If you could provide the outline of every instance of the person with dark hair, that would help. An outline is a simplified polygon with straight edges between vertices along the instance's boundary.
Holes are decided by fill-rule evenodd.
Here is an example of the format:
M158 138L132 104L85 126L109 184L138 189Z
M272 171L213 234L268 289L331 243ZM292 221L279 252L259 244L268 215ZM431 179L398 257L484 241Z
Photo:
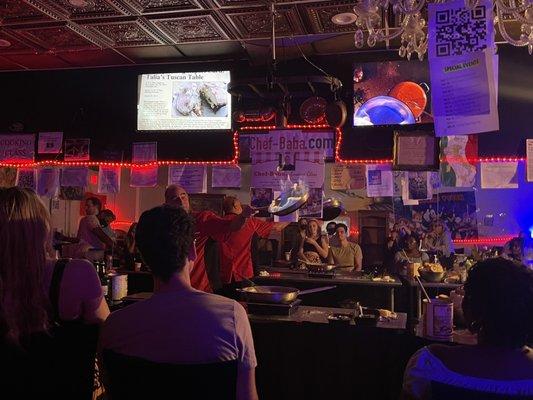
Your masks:
M429 233L426 236L424 240L425 248L430 251L435 252L440 256L449 257L454 251L454 247L450 232L444 222L439 219L431 224L431 228Z
M353 267L346 269L350 271L361 271L362 267L362 262L363 256L361 248L358 244L348 241L348 229L346 225L342 223L338 223L335 230L338 241L338 245L329 247L335 264L344 266L349 265Z
M223 218L210 211L206 211L196 212L190 208L190 203L188 194L184 188L178 185L169 185L165 191L165 204L176 207L180 207L192 215L195 221L196 251L198 256L190 275L191 283L194 288L212 293L214 282L210 282L206 265L206 245L211 237L213 240L215 235L222 235L239 230L245 223L247 219L256 212L249 206L243 206L242 211L236 218L230 219ZM209 270L217 270L216 266L210 266Z
M507 246L503 255L504 258L507 258L521 263L523 261L524 253L524 239L520 237L516 237L511 239Z
M116 220L116 216L115 215L112 211L108 209L103 209L105 210L100 211L98 215L98 219L104 232L108 236L115 242L117 237L116 232L112 229L111 224L112 223Z
M250 325L244 308L236 301L194 289L191 285L190 274L196 255L194 249L194 219L181 207L163 205L144 212L140 217L136 230L136 243L143 258L152 271L154 279L154 293L151 298L134 304L113 313L103 327L99 345L100 352L106 349L122 354L158 363L179 364L201 364L237 360L238 364L236 399L257 399L255 383L255 368L257 364Z
M414 235L408 234L401 239L400 244L400 251L396 252L395 259L396 270L399 274L404 275L408 272L406 269L408 264L414 264L416 263L421 264L429 261L428 255L423 251L419 250L418 241Z
M65 236L61 234L57 234L57 239L77 244L74 249L71 250L71 254L76 257L85 258L91 258L90 250L105 250L106 246L111 248L114 244L114 240L105 233L99 220L98 216L101 211L102 205L101 201L96 197L88 197L85 201L85 211L86 215L80 219L77 235L75 238Z
M533 273L524 266L502 258L493 258L478 263L471 269L464 288L464 296L462 307L466 323L472 333L477 334L478 345L474 346L460 346L432 345L422 348L411 358L406 369L404 379L404 389L405 399L431 399L431 381L454 387L485 393L499 394L503 397L533 398L533 350L530 346L533 341ZM481 393L478 398L483 398Z

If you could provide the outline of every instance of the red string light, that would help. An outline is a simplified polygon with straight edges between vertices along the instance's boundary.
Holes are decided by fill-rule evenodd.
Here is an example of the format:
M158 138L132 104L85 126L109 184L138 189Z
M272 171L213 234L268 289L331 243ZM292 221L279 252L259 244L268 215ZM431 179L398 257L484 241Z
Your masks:
M238 164L239 154L239 135L237 130L233 134L233 156L232 160L216 161L181 161L177 160L159 161L144 163L118 162L98 161L68 161L46 160L35 162L22 161L20 162L0 162L0 167L23 168L48 167L109 167L132 168L142 169L157 166L171 166L175 165L198 166L211 166L215 165L226 166L234 165Z
M483 237L475 239L459 239L453 240L454 244L476 245L477 244L499 244L506 243L517 236L508 235L510 236L501 236L487 237Z

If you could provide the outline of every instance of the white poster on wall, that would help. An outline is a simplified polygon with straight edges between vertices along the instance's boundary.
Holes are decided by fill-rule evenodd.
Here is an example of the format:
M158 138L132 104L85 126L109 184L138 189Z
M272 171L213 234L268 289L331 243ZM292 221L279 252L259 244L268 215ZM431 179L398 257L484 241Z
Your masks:
M184 188L189 194L198 193L207 193L207 167L203 166L170 166L168 172L168 185L178 185Z
M292 182L302 181L311 188L322 188L324 183L325 168L324 159L324 150L315 148L310 142L312 138L307 137L306 133L298 130L281 130L271 132L256 139L254 150L251 155L252 159L252 173L251 186L258 188L271 188L276 189L280 188L280 181L290 178Z
M70 167L68 168L63 168L61 171L61 186L66 187L72 186L81 187L88 187L88 179L89 169L86 167Z
M0 161L9 162L25 162L34 160L35 150L35 135L31 134L18 134L14 135L10 134L2 134L0 137Z
M481 176L481 187L485 189L491 189L495 188L502 189L514 189L518 188L518 162L480 162Z
M527 174L526 172L528 182L533 182L533 139L527 139L526 142L527 163Z
M146 163L157 161L157 142L134 142L132 145L132 162L137 164Z
M212 182L211 184L212 188L241 188L241 168L237 165L230 166L212 166Z
M29 189L36 190L36 170L33 168L18 168L17 173L16 182L16 186L23 188L27 188Z
M366 168L364 164L359 164L349 165L336 163L331 166L331 190L361 190L365 188L366 184Z
M376 197L393 196L394 188L392 171L390 165L366 165L367 191L367 197Z
M115 194L120 191L121 171L121 167L109 167L99 166L98 183L98 193L103 194L109 193L110 194Z
M497 57L494 57L493 4L491 0L480 0L474 8L467 8L463 0L457 0L449 2L428 4L429 23L428 32L429 39L428 54L430 69L432 105L436 136L472 134L499 130L499 123L497 105Z
M56 168L39 168L37 171L37 193L41 196L49 197L53 197L58 193L59 184L60 170Z
M63 138L63 132L40 132L38 138L38 154L57 154L61 153Z

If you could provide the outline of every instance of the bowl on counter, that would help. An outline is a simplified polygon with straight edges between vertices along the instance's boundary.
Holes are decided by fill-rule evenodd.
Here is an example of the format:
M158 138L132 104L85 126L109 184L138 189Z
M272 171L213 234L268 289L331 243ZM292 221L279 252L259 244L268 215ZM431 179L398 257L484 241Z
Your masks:
M439 272L434 272L426 269L420 268L418 271L422 279L427 282L437 283L442 282L445 276L445 271Z
M375 327L379 319L380 315L379 310L376 309L363 307L362 310L364 312L358 314L354 319L355 325L365 327Z

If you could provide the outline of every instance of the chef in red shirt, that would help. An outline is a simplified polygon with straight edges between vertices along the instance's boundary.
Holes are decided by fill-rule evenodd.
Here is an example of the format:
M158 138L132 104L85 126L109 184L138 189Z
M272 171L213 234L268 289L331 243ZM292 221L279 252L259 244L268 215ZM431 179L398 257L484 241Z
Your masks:
M237 218L230 219L220 217L211 211L207 211L195 212L190 210L189 197L185 189L178 185L169 185L165 191L165 204L173 206L182 207L194 217L196 233L195 238L196 258L193 269L190 274L191 284L195 289L209 292L213 292L208 277L205 262L205 245L209 237L212 237L229 234L242 228L249 217L255 213L251 207L245 206Z
M224 286L221 294L232 296L232 292L235 288L240 286L240 282L248 279L254 276L251 253L251 241L256 232L260 237L267 238L275 225L278 230L282 224L275 224L272 222L267 222L253 217L246 219L242 227L233 231L215 235L214 239L220 243L220 278L221 282ZM242 217L244 209L239 200L233 196L227 196L224 200L223 207L225 214L224 219L230 221L234 221Z

